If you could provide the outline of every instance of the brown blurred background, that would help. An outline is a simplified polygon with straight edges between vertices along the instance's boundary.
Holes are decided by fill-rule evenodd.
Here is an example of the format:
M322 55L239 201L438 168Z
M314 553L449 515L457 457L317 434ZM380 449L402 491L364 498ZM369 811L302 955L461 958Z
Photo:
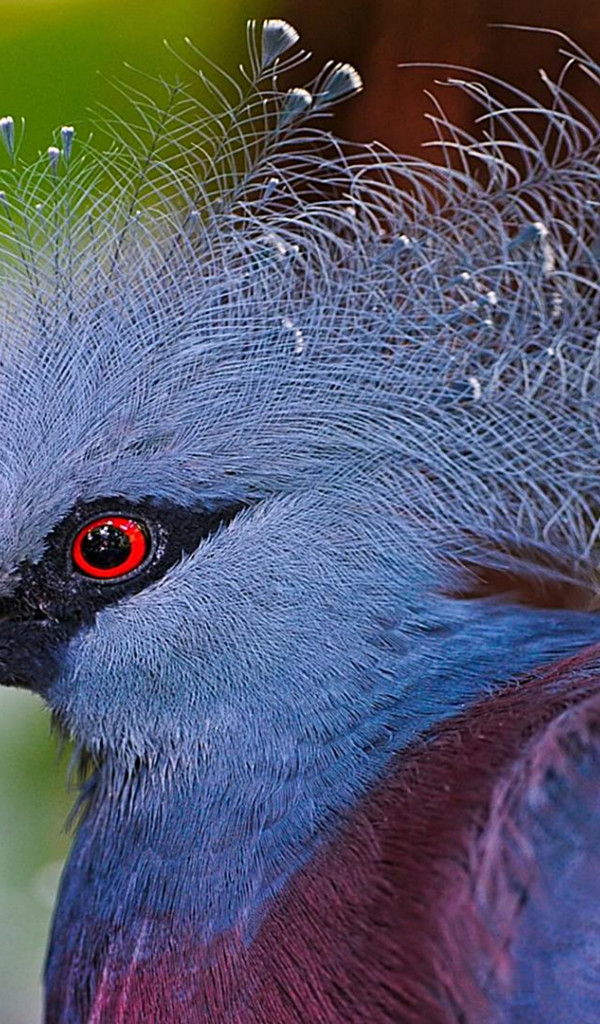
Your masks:
M391 147L404 152L418 152L424 139L431 137L431 129L423 122L423 114L433 108L424 93L435 78L445 78L448 73L432 69L399 69L398 64L417 62L457 65L483 70L502 79L509 79L536 96L544 95L538 69L542 67L553 77L564 63L557 50L562 47L569 50L568 43L543 33L520 32L491 27L502 23L558 30L600 59L600 5L586 0L395 0L356 0L345 3L333 0L325 5L317 0L287 0L283 8L286 17L300 30L307 46L323 61L332 57L356 64L365 81L365 91L356 101L340 109L337 125L342 134L354 138L383 140ZM444 90L444 107L455 122L470 125L473 113L467 101L452 90ZM597 106L597 91L591 82L577 93Z

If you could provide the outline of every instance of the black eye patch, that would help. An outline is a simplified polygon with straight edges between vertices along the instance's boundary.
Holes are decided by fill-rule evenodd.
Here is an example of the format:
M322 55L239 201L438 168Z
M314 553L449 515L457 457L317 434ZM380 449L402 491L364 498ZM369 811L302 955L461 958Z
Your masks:
M14 593L8 598L0 599L0 621L47 623L66 639L81 626L91 621L96 611L146 587L149 583L158 579L185 554L192 553L201 542L229 522L246 506L241 501L213 512L202 508L186 508L168 503L156 503L150 499L134 504L115 497L78 505L47 537L45 554L37 563L22 563L19 569L20 581Z

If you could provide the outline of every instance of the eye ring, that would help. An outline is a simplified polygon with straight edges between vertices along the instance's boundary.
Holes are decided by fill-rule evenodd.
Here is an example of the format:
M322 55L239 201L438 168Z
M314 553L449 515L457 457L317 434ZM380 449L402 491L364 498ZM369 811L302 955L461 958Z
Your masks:
M151 548L150 535L146 526L140 521L127 516L107 515L92 520L79 530L72 544L72 559L77 570L87 576L99 580L113 581L129 575L142 566L147 559Z

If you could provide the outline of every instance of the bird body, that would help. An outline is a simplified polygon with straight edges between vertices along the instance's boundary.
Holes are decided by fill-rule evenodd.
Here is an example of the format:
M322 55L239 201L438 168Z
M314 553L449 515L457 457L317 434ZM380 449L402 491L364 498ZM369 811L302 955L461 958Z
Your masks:
M460 142L440 117L446 163L439 167L373 146L347 149L311 124L361 85L349 65L330 65L306 88L279 86L298 65L296 31L273 19L249 34L249 69L242 84L207 85L220 111L198 104L183 86L165 87L161 103L133 97L140 128L122 127L108 152L77 154L69 127L34 170L14 175L2 201L6 225L0 310L2 458L0 677L42 694L60 728L73 738L89 776L80 799L76 837L60 888L48 956L46 1024L369 1022L532 1020L533 1003L592 1020L600 1001L591 982L555 990L564 913L528 868L560 874L571 864L579 892L592 877L595 782L586 789L583 751L595 757L593 681L597 672L597 395L597 125L562 88L552 86L549 106L528 102L544 126L541 135L478 83L461 83L494 125L484 137ZM544 801L544 765L570 795L583 842L572 857L534 820L532 794ZM582 741L564 754L561 736L573 728ZM0 126L10 156L16 147L6 118ZM577 53L583 71L596 75L594 62ZM543 948L541 921L557 938ZM517 891L525 910L511 917Z
M248 1024L382 1020L439 1024L452 1020L593 1022L597 1006L593 977L581 970L582 962L591 962L598 943L598 874L595 869L600 791L598 727L600 708L597 692L600 650L597 644L576 657L537 672L446 722L428 745L417 743L390 759L380 780L357 804L338 817L336 831L321 842L316 836L297 871L265 893L247 893L242 914L215 934L209 934L219 896L233 888L225 873L235 861L249 891L259 872L224 807L217 821L220 834L226 821L229 840L219 844L221 872L207 850L199 856L198 834L215 837L203 811L203 792L166 803L158 787L152 822L122 811L139 800L134 782L111 779L106 791L94 794L92 814L78 835L60 900L48 973L48 1020L116 1022L224 1020ZM88 978L85 993L77 979Z

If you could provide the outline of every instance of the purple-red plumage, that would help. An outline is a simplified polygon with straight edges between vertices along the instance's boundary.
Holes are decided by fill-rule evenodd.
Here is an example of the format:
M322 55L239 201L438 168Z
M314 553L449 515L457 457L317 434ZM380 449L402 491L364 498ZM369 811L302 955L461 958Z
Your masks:
M591 1021L600 1019L598 987L588 985L599 951L595 913L600 887L597 855L600 794L600 647L595 646L577 657L559 663L496 695L438 729L434 737L400 757L387 777L288 886L249 947L231 933L205 950L180 941L169 951L169 924L164 925L162 954L149 961L130 950L125 957L108 955L88 1024L226 1024L290 1024L302 1021L324 1024L380 1024L384 1022L492 1024L497 1021ZM51 992L47 1024L63 1024L64 995ZM190 961L198 965L190 991Z

